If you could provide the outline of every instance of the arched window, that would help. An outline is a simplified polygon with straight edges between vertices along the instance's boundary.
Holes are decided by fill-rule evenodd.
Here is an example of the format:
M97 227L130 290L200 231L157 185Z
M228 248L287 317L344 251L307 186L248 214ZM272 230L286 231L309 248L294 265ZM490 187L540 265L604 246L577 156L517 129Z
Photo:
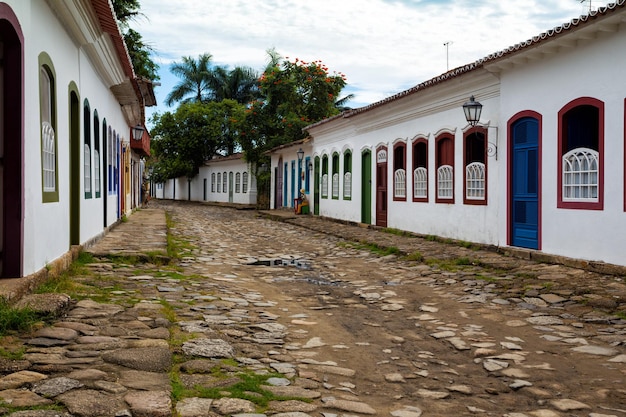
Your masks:
M237 172L235 175L235 193L240 193L241 183L241 173Z
M450 134L443 134L436 139L436 158L437 180L437 191L436 202L443 203L454 203L454 137Z
M220 193L221 193L221 173L217 173L217 192Z
M333 153L332 160L332 199L338 199L339 197L339 154L337 153Z
M416 140L413 144L413 201L428 201L428 141L424 138Z
M328 198L328 157L329 156L325 155L322 158L322 174L321 193L321 197L324 198Z
M487 172L486 167L487 144L486 131L482 128L476 127L465 132L464 137L464 141L465 153L464 151L465 179L464 202L467 204L487 204L487 199L486 176Z
M242 176L242 193L247 193L248 189L248 172L244 172Z
M216 177L216 173L212 173L211 176L211 192L214 193L215 191Z
M343 187L343 198L346 200L351 200L352 190L352 153L349 149L344 152Z
M593 98L585 97L571 101L559 111L559 155L558 166L560 174L559 179L559 196L557 204L558 208L586 209L603 210L603 160L604 138L604 103Z
M393 185L394 189L394 200L399 201L406 201L406 145L402 142L394 144L393 155L394 183Z
M92 159L91 150L92 149L91 142L91 113L89 103L86 99L84 102L83 116L84 144L83 142L84 174L84 194L86 200L92 197L91 157Z
M56 90L55 73L52 62L47 54L43 53L39 56L40 115L41 119L41 149L42 171L42 196L43 202L59 202L58 183L58 164L56 124Z
M94 151L94 179L95 197L100 199L101 195L101 167L100 144L100 128L98 115L96 110L94 110L93 129L93 141ZM87 129L90 124L90 120L85 119L85 129Z
M227 173L228 172L224 171L222 177L222 192L225 193L227 192Z

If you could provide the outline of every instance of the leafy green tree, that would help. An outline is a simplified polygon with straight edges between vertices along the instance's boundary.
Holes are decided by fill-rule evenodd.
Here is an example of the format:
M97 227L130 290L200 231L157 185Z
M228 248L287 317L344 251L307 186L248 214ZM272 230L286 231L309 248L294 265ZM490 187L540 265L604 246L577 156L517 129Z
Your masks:
M151 57L153 50L151 47L144 43L143 39L139 33L134 30L129 28L124 35L124 39L127 46L130 58L136 75L147 79L153 81L161 79L158 73L159 66L153 61Z
M244 117L244 107L233 100L225 100L221 102L211 102L207 103L195 102L182 103L175 112L166 112L162 114L155 114L152 119L153 127L151 131L152 135L151 148L154 154L150 164L152 171L152 179L157 182L163 182L168 179L185 176L190 180L197 175L201 166L208 160L220 153L224 154L234 149L237 135L237 125Z
M139 0L113 0L113 8L124 38L134 70L136 75L146 78L153 81L160 79L158 72L158 65L153 61L151 57L154 52L153 48L145 43L141 35L129 26L129 22L141 15Z
M305 62L296 58L293 62L286 60L279 64L274 51L269 51L272 65L270 64L260 78L261 99L252 102L247 110L247 116L240 129L240 142L248 161L257 163L264 162L264 153L269 149L304 138L307 134L302 130L305 126L340 113L336 105L340 93L346 84L345 76L340 73L329 73L328 69L321 61Z

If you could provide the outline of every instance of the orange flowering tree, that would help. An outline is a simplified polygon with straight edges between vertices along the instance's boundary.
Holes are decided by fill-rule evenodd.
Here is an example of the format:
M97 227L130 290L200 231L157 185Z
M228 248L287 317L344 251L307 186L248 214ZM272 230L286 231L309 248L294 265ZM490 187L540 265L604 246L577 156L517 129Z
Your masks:
M290 62L287 58L276 65L268 67L259 79L259 87L261 98L249 104L245 120L239 126L240 143L248 161L256 163L262 162L264 152L277 146L304 138L306 134L302 129L306 126L337 114L340 112L336 105L341 91L346 85L345 75L336 72L330 73L327 67L320 61L307 62L297 59Z

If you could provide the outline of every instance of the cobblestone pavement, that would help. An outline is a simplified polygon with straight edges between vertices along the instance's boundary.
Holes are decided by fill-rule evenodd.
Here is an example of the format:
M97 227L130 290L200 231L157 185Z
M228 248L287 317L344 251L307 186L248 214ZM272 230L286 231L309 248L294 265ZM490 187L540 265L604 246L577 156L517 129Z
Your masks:
M74 277L80 301L74 300L67 313L49 326L3 340L4 349L26 348L22 358L0 360L0 396L5 402L5 413L13 417L90 416L227 416L276 415L282 417L378 415L400 417L478 415L518 417L589 416L626 416L626 321L622 319L626 297L624 277L600 274L558 265L542 264L466 247L326 221L312 216L278 216L280 223L266 214L185 202L152 201L149 209L135 213L90 250L96 257ZM175 267L160 264L165 253L165 210L169 213L175 245L185 254ZM142 262L128 262L139 250Z

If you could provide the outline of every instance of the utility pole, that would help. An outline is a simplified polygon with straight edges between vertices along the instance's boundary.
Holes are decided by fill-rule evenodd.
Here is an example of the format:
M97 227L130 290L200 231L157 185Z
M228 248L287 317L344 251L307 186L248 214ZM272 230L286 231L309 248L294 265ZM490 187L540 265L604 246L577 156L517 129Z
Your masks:
M449 46L454 42L450 41L446 41L443 45L445 46L446 50L446 72L449 71Z

